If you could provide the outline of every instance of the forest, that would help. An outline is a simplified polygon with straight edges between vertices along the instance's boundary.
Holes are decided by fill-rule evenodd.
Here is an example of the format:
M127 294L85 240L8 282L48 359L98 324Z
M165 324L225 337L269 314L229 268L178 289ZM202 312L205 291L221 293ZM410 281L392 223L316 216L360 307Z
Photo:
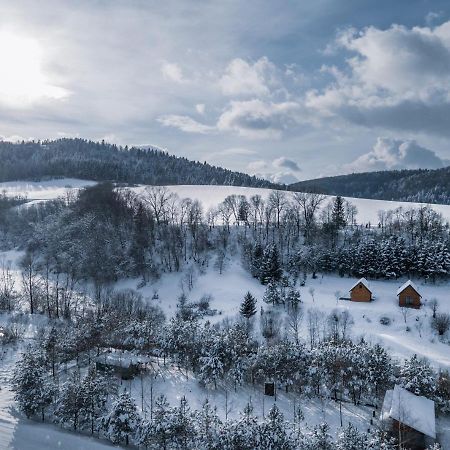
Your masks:
M442 415L450 411L450 378L446 371L435 371L428 362L415 356L401 364L379 345L351 339L352 317L350 313L331 309L325 317L318 310L304 310L297 285L320 272L388 279L412 274L432 283L450 276L449 228L440 215L429 207L381 211L377 226L357 225L357 208L339 196L328 202L322 194L287 193L275 190L267 198L230 195L215 208L204 212L199 201L179 198L164 187L148 187L141 193L109 183L101 183L60 199L32 205L21 205L22 198L9 198L2 206L0 243L3 249L23 249L20 283L14 282L10 266L4 261L0 271L0 309L11 314L23 311L46 316L49 322L32 345L26 348L14 371L13 386L17 403L24 414L123 444L131 443L147 448L306 449L397 449L394 439L376 428L365 434L350 425L334 437L326 425L310 427L302 422L303 413L299 405L295 421L287 420L275 405L262 423L253 415L250 402L238 419L222 421L207 401L201 410L191 410L186 398L176 407L160 396L151 406L151 419L143 416L130 394L118 388L116 377L98 370L95 359L111 349L154 357L161 364L169 362L213 390L226 379L236 386L260 384L271 378L278 389L295 392L300 397L379 406L385 391L395 383L434 400ZM160 307L148 303L137 290L114 288L115 281L138 276L144 286L166 273L183 271L188 290L193 283L193 272L211 266L221 274L230 260L240 258L245 269L265 287L264 301L268 307L258 313L252 294L243 292L239 319L211 324L207 318L214 314L207 296L194 303L181 294L173 317L166 317ZM437 303L430 324L442 335L450 328L450 316L438 311ZM13 323L2 330L3 344L21 339L20 327ZM287 315L287 321L280 321L279 308ZM306 330L307 339L301 338L301 329Z
M391 170L343 175L303 181L290 185L289 189L295 191L318 192L325 194L362 198L403 201L442 204L450 204L450 166L439 169L399 170Z
M166 152L153 148L123 147L103 142L95 142L77 138L73 139L66 138L52 141L32 141L13 143L0 140L0 182L20 179L41 180L47 177L73 177L101 181L112 181L124 183L139 183L155 185L164 184L203 184L277 188L278 186L267 181L246 174L225 169L205 163L190 161L185 158L170 155Z

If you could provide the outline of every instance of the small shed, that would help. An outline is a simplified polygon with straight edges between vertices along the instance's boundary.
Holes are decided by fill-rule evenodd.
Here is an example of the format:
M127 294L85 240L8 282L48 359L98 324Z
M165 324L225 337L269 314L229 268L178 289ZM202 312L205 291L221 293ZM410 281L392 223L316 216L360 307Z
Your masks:
M414 283L410 280L406 281L397 291L397 295L399 300L399 306L404 307L409 307L418 309L421 305L421 299L422 297L418 289Z
M360 278L350 289L350 297L351 301L362 302L368 302L372 301L372 292L368 282L365 278Z
M433 401L423 396L418 396L395 384L394 389L386 391L380 418L383 423L388 425L392 434L397 440L401 440L402 448L404 447L412 450L420 450L424 449L435 441L436 437L435 410L435 406Z
M111 352L107 352L99 356L95 360L97 369L101 371L106 371L114 373L119 376L124 380L128 380L133 378L139 374L141 368L149 359L142 356L137 356L128 352L117 352L113 351Z

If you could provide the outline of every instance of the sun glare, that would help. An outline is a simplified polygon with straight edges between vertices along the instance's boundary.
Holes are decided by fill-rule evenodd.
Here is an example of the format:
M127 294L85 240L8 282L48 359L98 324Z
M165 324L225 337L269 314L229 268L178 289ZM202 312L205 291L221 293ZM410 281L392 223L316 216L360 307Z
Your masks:
M13 106L26 106L34 103L42 98L59 99L66 97L68 93L67 89L52 85L43 69L43 50L37 41L28 37L19 36L10 32L4 31L0 33L0 102Z

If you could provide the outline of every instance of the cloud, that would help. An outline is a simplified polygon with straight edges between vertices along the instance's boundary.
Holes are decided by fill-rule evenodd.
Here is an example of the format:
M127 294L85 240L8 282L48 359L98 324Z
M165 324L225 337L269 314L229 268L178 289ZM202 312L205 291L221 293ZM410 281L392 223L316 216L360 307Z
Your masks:
M180 115L167 115L161 116L156 120L164 126L177 128L187 133L193 133L206 134L211 132L215 130L215 127L209 126L201 123L195 120L188 116Z
M415 141L405 140L397 140L379 137L371 151L358 157L355 161L344 166L344 170L355 172L401 169L411 169L428 168L432 169L444 167L450 163L450 161L441 158L433 151L418 145Z
M161 67L161 72L166 79L173 81L177 83L185 83L186 79L184 78L183 73L181 67L177 64L176 63L164 62Z
M224 74L218 82L223 94L230 96L254 96L264 96L269 94L271 86L276 84L275 73L275 66L266 57L262 57L252 64L242 59L238 58L232 60L227 67Z
M279 103L267 102L257 99L243 101L232 101L227 109L223 112L218 121L217 128L221 131L229 131L250 139L279 139L283 131L287 129L290 125L295 123L295 114L299 107L298 103L292 102L281 102Z
M200 103L195 105L196 110L199 114L203 115L205 112L206 107L205 104Z
M297 172L302 170L300 168L296 162L283 156L278 158L273 161L273 165L276 167L289 169Z
M335 45L351 54L342 70L335 67L324 67L323 72L328 72L335 79L323 89L309 90L305 97L305 105L318 113L323 117L337 117L363 126L413 131L421 131L439 135L450 136L450 21L434 28L424 27L409 28L399 25L394 25L385 30L369 27L361 31L350 29L340 33L336 40Z
M296 162L285 157L279 157L270 162L263 160L257 160L250 162L247 166L248 172L258 177L267 179L275 183L286 184L296 183L299 180L293 172L298 172L301 170ZM286 170L279 170L273 171L273 168L282 169L288 169Z

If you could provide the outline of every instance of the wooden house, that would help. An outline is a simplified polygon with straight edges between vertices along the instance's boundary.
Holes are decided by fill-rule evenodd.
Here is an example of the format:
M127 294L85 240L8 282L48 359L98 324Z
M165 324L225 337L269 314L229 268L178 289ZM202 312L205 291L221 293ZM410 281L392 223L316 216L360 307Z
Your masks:
M422 396L418 396L397 385L395 385L393 390L386 391L380 418L385 430L391 434L401 444L402 448L407 448L413 450L424 450L435 442L436 438L435 408L434 401Z
M356 282L350 289L350 300L358 302L368 302L372 301L372 292L370 288L369 284L365 278L362 278Z
M420 308L421 304L421 295L418 289L414 283L410 280L405 283L398 289L397 294L399 301L399 306L402 307Z

